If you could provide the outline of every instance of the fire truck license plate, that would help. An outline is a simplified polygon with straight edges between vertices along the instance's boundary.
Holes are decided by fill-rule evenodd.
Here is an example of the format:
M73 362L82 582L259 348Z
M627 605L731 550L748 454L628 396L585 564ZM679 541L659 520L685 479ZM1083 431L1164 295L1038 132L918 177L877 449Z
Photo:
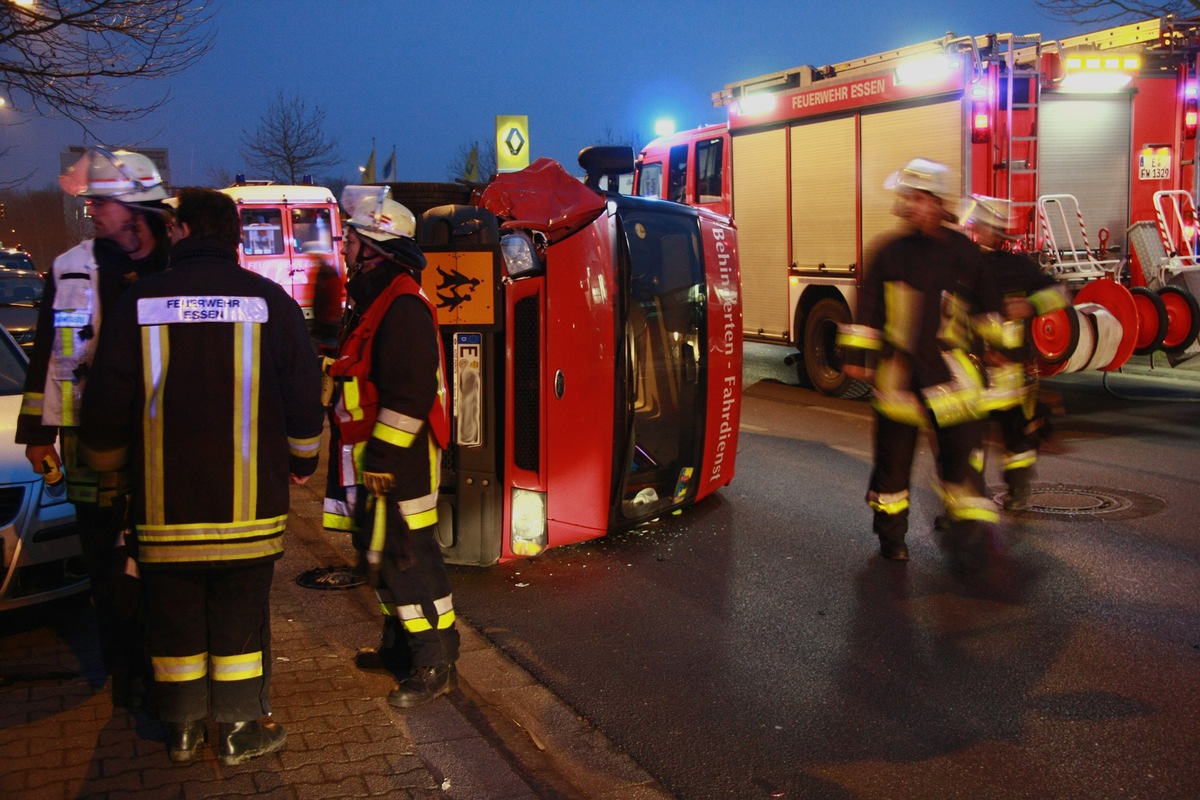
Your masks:
M1139 180L1169 180L1171 171L1170 164L1171 160L1169 152L1161 153L1139 154Z

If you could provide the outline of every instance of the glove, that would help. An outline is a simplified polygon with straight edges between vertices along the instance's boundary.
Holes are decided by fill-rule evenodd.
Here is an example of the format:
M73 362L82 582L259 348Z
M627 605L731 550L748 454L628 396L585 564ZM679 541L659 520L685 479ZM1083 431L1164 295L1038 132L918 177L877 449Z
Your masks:
M376 497L385 497L391 493L395 486L395 481L394 476L390 473L368 472L364 470L363 477L363 482L369 492Z
M119 620L130 621L140 618L143 606L142 588L136 563L130 556L126 548L122 546L114 549L110 570L110 586L112 609Z

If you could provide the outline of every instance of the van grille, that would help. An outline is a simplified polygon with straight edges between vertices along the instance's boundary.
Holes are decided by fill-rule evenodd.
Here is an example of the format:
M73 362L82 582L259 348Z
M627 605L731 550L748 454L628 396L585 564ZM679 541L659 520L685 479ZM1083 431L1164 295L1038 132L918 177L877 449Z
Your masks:
M514 305L514 322L513 327L514 349L513 377L514 381L514 462L518 468L535 472L539 470L540 460L540 378L541 374L540 351L540 296L519 299Z
M12 524L22 506L25 488L21 486L9 486L0 488L0 527L6 527Z

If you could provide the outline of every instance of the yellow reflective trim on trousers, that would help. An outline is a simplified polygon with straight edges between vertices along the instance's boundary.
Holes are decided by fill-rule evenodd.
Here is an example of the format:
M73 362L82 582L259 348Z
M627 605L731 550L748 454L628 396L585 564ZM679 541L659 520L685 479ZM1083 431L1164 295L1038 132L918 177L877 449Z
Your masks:
M434 605L438 615L435 626L426 619L422 607L418 604L413 604L396 607L396 611L403 623L405 630L412 633L420 633L436 629L443 630L447 629L453 625L456 619L451 596L446 596L435 601Z
M167 328L161 325L142 326L143 383L145 390L145 404L143 414L144 499L146 525L160 525L165 522L164 490L163 435L162 403L169 364L169 340Z
M895 515L910 507L910 497L907 491L902 492L881 494L873 492L869 493L867 501L869 506L874 510L890 515Z
M354 530L353 519L348 516L331 512L323 512L323 527L327 529L333 530L350 532Z
M404 516L405 522L410 530L417 530L434 525L438 522L437 510L435 508L422 512Z
M403 448L407 448L411 446L415 438L413 434L386 425L377 421L372 430L372 437L396 446Z
M263 655L260 651L232 656L211 655L211 674L212 680L229 682L257 678L263 676Z
M32 415L40 418L44 409L44 393L26 392L23 396L22 403L19 414L24 415Z
M234 381L233 386L233 508L236 520L251 520L257 508L257 471L255 464L258 442L258 413L260 388L261 336L259 324L243 322L234 325L233 352Z
M166 683L183 682L202 679L208 674L208 654L203 652L195 655L178 657L160 656L152 656L151 660L155 681Z
M987 522L999 522L999 514L997 510L973 506L963 506L952 509L947 509L948 515L951 519L964 520L973 520Z
M976 472L981 473L984 471L986 464L986 454L983 450L977 449L973 449L968 457L969 466Z
M1036 463L1038 455L1035 450L1028 450L1021 453L1008 455L1002 459L1002 470L1011 470L1030 467Z

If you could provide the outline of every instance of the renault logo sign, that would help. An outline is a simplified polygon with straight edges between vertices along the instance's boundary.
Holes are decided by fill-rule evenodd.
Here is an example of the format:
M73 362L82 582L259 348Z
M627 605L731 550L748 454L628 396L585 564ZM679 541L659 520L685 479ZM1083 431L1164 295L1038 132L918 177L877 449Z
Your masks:
M530 164L529 152L528 117L523 115L497 115L496 120L496 136L497 172L501 173L517 171L525 168Z

